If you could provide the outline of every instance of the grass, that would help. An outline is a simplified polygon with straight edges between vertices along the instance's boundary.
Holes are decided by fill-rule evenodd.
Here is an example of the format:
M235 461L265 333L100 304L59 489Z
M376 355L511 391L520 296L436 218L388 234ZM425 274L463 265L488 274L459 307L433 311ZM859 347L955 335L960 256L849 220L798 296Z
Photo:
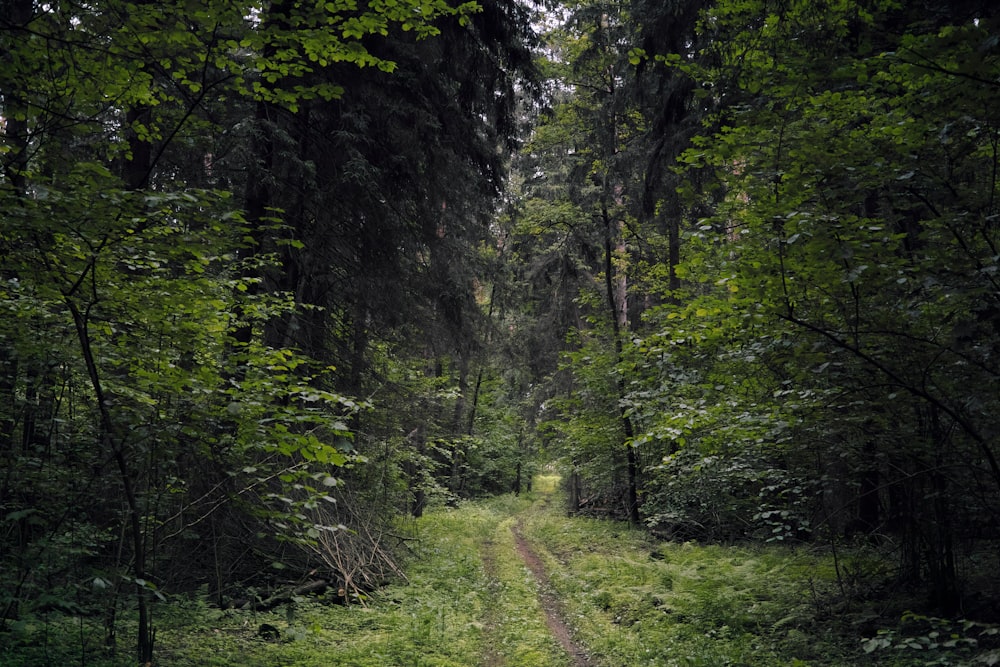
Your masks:
M759 549L650 542L643 533L609 521L565 517L551 508L525 518L525 533L538 547L552 575L552 583L566 603L582 641L607 665L709 666L736 665L824 665L853 664L839 645L827 643L816 635L810 581L832 577L830 567L816 556L768 547Z
M217 667L236 665L244 667L304 667L341 665L355 667L467 667L484 663L492 656L506 667L564 666L561 649L547 630L531 576L516 553L510 528L515 516L531 507L531 498L508 495L451 509L436 508L417 522L417 537L406 566L408 581L392 584L372 595L367 605L337 606L306 600L266 613L217 609L200 599L175 600L156 609L156 665L179 667ZM78 619L52 618L48 622L22 626L0 638L0 666L27 667L57 664L82 664L98 667L129 666L134 628L120 627L118 659L100 658L100 627ZM277 640L266 640L257 635L262 623L276 627L281 634ZM85 655L80 643L81 622L90 638Z
M549 651L544 623L537 608L518 603L534 599L523 578L516 571L515 555L505 540L504 523L528 506L528 501L505 497L456 509L437 509L419 521L419 538L407 569L409 582L389 586L372 597L367 606L336 607L313 604L298 605L293 614L273 614L248 620L245 614L233 614L191 636L189 627L165 639L174 649L162 649L163 665L243 664L264 667L291 665L302 667L334 665L369 666L464 667L481 663L487 649L490 616L503 620L503 633L514 632L523 639L518 643L501 633L497 646L517 646L516 659L505 664L536 665L536 657ZM281 642L264 642L254 636L260 622L272 623L281 633ZM495 576L484 567L484 549L489 549ZM205 654L217 656L218 663L205 662Z
M959 634L997 635L993 626L966 627L912 616L904 623L868 623L867 636L861 636L856 619L875 617L863 603L847 609L833 605L835 574L830 558L808 550L777 547L744 547L653 542L643 533L610 521L566 517L556 476L536 477L532 495L507 496L431 511L416 523L418 538L407 566L409 582L398 582L374 594L367 605L339 606L305 600L267 614L216 609L200 599L176 600L157 609L157 666L315 667L337 665L356 667L568 667L570 659L549 632L538 598L537 584L516 550L511 528L517 523L543 561L576 640L601 665L812 667L995 664L1000 658L981 638L979 645ZM76 618L27 623L0 637L0 663L6 667L71 664L113 667L129 664L129 627L121 628L122 649L117 660L99 660L100 629ZM269 641L257 636L263 622L278 628L281 638Z

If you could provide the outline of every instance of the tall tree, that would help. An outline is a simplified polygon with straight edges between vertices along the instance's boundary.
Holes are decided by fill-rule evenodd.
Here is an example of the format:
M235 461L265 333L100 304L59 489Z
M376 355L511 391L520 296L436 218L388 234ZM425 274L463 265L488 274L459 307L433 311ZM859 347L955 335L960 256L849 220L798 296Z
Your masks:
M997 378L989 351L994 349L992 259L996 242L992 221L996 189L995 113L985 100L995 94L997 51L989 35L996 23L996 11L975 3L928 7L919 3L864 5L857 3L722 3L712 8L703 23L717 67L705 71L704 84L721 102L718 131L699 139L685 157L701 181L711 169L726 197L688 238L679 268L694 300L660 311L673 385L689 388L689 407L660 419L652 434L696 444L704 455L722 456L733 476L736 461L749 462L781 484L745 481L747 494L771 503L775 492L786 497L776 509L758 508L751 521L779 536L820 518L837 534L859 530L898 538L903 556L899 575L911 581L926 580L936 607L950 613L958 603L956 538L995 514L997 472L992 404ZM663 517L672 512L670 494L684 461L676 457L665 466L660 485ZM717 346L712 363L680 346L692 340ZM814 486L825 503L802 503ZM646 347L649 362L666 349L659 344ZM693 372L701 389L683 377ZM708 407L726 405L725 416Z
M2 253L4 323L1 328L0 449L4 471L0 488L3 576L2 622L30 613L46 593L49 603L63 610L99 609L106 617L106 642L114 648L120 597L130 592L139 609L138 660L147 664L153 655L152 602L163 586L179 589L209 581L221 598L238 566L248 567L246 550L223 554L209 529L224 511L245 531L266 524L282 539L308 545L330 528L317 512L338 482L333 472L352 456L347 422L359 403L329 390L326 370L289 348L298 341L273 334L298 313L279 277L278 251L302 244L288 230L303 221L302 211L275 196L271 177L290 162L272 154L282 148L281 117L304 115L307 103L338 98L344 87L314 73L334 62L392 71L396 64L369 51L366 44L396 29L427 38L441 31L433 22L448 15L458 24L474 7L427 1L365 7L288 3L210 3L202 8L183 3L5 3L0 25L4 66L0 74ZM233 146L257 106L257 142L240 151ZM182 571L171 564L182 550L203 567ZM264 155L266 169L246 169L247 154ZM77 582L94 581L91 596ZM231 193L251 193L242 204Z
M699 116L692 104L693 81L681 68L664 65L690 61L695 56L694 29L700 3L671 3L653 8L643 3L581 3L567 6L560 22L549 32L550 68L553 82L552 109L539 125L526 157L527 217L546 229L566 228L567 236L580 242L582 252L570 261L595 280L585 291L597 290L599 318L584 310L574 328L587 321L597 325L597 340L582 358L590 360L593 353L610 355L604 409L617 416L618 431L606 445L621 456L624 478L622 503L632 523L639 523L644 441L637 437L636 414L628 400L628 343L643 327L643 314L654 302L651 298L655 281L647 277L649 266L658 266L662 252L669 252L671 272L678 261L682 207L674 193L678 178L668 165L685 147ZM592 479L602 495L617 484L613 475L600 482L600 475ZM566 368L571 372L588 373L571 361ZM559 285L575 296L580 288L574 285ZM579 252L568 243L560 248L565 252ZM586 345L591 334L583 334L577 342Z

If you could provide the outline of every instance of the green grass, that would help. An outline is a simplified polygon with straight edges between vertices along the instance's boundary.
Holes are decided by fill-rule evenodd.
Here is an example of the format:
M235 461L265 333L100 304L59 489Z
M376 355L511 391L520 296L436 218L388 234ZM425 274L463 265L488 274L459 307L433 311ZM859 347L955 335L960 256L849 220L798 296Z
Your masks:
M1000 656L987 642L997 628L983 625L968 627L913 616L900 623L898 614L877 619L869 603L845 603L836 593L833 561L816 551L767 546L743 547L653 542L643 533L610 521L566 517L556 475L536 478L533 495L503 497L431 511L416 523L416 538L406 567L409 581L393 584L373 595L367 605L337 606L306 600L268 614L219 610L196 598L157 607L156 665L178 666L302 667L340 665L355 667L469 667L477 665L512 667L567 667L571 661L549 632L538 599L537 583L517 553L511 529L517 522L543 561L576 640L603 665L806 667L990 664ZM100 626L86 621L54 618L19 625L0 637L0 663L6 667L65 664L111 667L130 664L129 627L121 627L119 659L101 661ZM267 642L256 635L262 622L278 627L281 639ZM866 619L864 635L858 619ZM979 644L964 637L978 635Z
M556 588L565 601L583 642L608 665L716 666L729 665L822 665L853 664L840 646L827 644L816 632L809 579L832 577L830 567L815 556L775 548L759 549L650 542L644 534L613 522L564 517L553 503L546 511L532 514L524 522L526 535L539 547Z
M408 581L392 584L374 594L366 605L337 606L307 600L267 613L215 609L201 600L180 600L156 607L156 665L180 667L280 667L346 666L357 667L468 667L483 663L488 652L502 658L504 667L561 667L566 664L560 647L548 632L537 598L533 580L516 553L510 528L516 515L531 507L530 497L519 498L511 495L449 509L435 509L417 522L412 556L405 562ZM123 623L119 631L119 659L101 659L101 628L89 622L55 618L18 627L17 632L0 637L0 666L13 667L71 664L105 667L129 665L134 629ZM279 629L280 639L268 642L257 635L263 622ZM78 638L83 627L90 637L85 658Z
M392 585L375 594L366 606L299 605L291 617L279 613L248 620L246 613L219 619L215 627L206 628L191 637L189 628L166 640L177 648L162 650L163 664L183 665L230 664L238 655L240 664L267 667L286 665L305 667L331 665L371 666L462 667L479 664L486 649L487 613L489 606L503 605L497 611L498 618L510 618L506 604L511 595L521 596L524 592L503 590L500 597L483 566L483 545L496 540L503 520L526 507L526 502L510 497L456 508L431 511L419 523L414 556L407 566L408 582ZM259 622L267 622L279 628L283 640L269 644L253 637ZM509 560L502 549L495 548L497 567L508 567ZM523 627L531 627L529 619L513 619ZM217 656L218 663L204 662L205 655ZM525 636L534 636L541 633L536 629Z

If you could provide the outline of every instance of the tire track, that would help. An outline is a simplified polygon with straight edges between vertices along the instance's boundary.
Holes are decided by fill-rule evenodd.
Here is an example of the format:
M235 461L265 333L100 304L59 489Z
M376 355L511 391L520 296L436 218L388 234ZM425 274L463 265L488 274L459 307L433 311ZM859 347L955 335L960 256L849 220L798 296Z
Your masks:
M537 582L539 602L544 613L549 630L570 657L574 667L595 667L596 663L592 661L588 654L573 639L571 630L565 621L564 609L560 600L552 591L551 583L542 561L522 532L522 524L520 520L516 525L511 527L515 540L517 551Z

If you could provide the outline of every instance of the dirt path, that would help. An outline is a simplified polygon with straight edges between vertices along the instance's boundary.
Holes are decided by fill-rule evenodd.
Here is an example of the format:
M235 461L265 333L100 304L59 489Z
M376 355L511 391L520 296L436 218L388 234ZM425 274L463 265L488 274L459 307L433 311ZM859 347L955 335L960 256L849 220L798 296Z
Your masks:
M561 602L552 591L551 585L543 564L537 553L532 548L529 542L523 535L520 522L511 528L514 535L517 551L533 575L538 584L540 605L546 617L546 622L550 631L571 658L574 667L592 667L594 664L584 650L573 640L571 631L565 621Z

